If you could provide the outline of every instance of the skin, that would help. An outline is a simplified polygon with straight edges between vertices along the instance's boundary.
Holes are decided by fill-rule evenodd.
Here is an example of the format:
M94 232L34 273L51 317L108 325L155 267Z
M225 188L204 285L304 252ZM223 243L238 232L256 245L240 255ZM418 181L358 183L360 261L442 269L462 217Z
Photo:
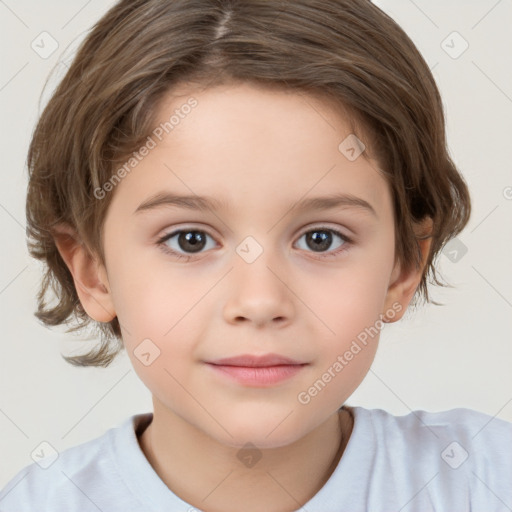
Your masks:
M403 269L395 260L392 196L376 161L362 157L350 162L337 147L352 131L346 119L325 100L308 95L265 89L246 84L223 86L202 90L184 87L169 94L157 109L157 123L164 122L192 95L199 103L116 187L104 226L105 267L81 245L57 240L59 250L72 273L82 305L92 318L103 323L119 316L125 347L137 374L153 395L154 418L138 442L155 471L174 493L198 509L213 511L294 511L308 501L323 486L340 460L354 424L348 410L337 411L361 383L375 358L378 334L306 405L297 400L350 346L359 333L393 310L392 322L401 319L420 281L422 270ZM264 354L273 352L309 363L294 377L269 387L243 386L211 371L204 361L244 354ZM208 195L226 201L228 208L216 211L194 211L170 205L134 214L137 207L154 193L165 190L184 195ZM156 240L178 228L206 232L206 246L187 261L165 253ZM297 211L291 208L299 199L328 195L335 191L349 193L370 202L377 215L362 208L344 205L327 211ZM317 252L304 234L334 228L353 240L349 244L333 234L330 246ZM247 236L252 236L264 251L253 263L247 263L235 250ZM159 348L160 354L149 366L144 365L133 352L145 338ZM252 467L245 466L236 455L248 441L254 445L262 458ZM187 248L174 237L165 244L186 256ZM420 245L425 260L431 241L425 240ZM344 251L328 258L320 257L343 247Z

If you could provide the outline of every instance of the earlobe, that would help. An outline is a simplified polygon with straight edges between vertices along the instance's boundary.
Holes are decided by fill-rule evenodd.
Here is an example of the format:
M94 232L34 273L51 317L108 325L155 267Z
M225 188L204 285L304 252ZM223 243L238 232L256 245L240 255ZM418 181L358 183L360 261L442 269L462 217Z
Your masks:
M54 238L58 251L72 275L77 293L83 308L90 317L99 322L108 322L114 319L116 315L111 294L106 272L102 264L94 258L73 229L69 225L61 224L56 228L56 234Z
M383 312L383 322L392 323L402 318L420 283L430 250L432 240L431 236L432 228L432 221L428 217L421 225L417 238L417 242L421 253L421 263L419 268L412 267L407 269L402 268L399 261L396 263L391 276ZM399 313L394 312L393 304L397 303L401 304L401 308ZM393 315L392 319L386 317L386 311L393 309Z

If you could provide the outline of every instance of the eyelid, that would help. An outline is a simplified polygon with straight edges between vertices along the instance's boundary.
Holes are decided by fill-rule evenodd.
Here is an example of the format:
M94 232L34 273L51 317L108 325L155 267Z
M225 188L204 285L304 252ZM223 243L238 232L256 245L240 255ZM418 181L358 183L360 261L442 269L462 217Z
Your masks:
M313 230L322 230L322 229L335 231L340 233L348 238L349 237L355 236L355 234L352 230L345 226L341 226L337 224L326 222L318 222L316 223L312 223L307 226L301 230L299 236L301 236L306 233ZM346 231L351 234L345 234L345 230Z
M318 252L315 259L324 260L339 257L346 253L354 244L354 237L346 235L338 226L334 227L324 223L317 224L313 223L301 230L300 234L296 236L296 241L293 246L307 233L314 231L330 231L344 241L341 247L333 250L329 250L325 252ZM167 246L166 242L181 233L189 231L197 231L205 234L211 238L216 245L215 235L210 234L209 230L187 224L182 226L178 225L173 227L169 232L159 237L156 244L160 249L178 260L197 260L196 256L200 257L211 251L211 249L203 252L193 253L182 253ZM310 252L315 255L315 250ZM304 251L308 253L311 251Z
M354 231L345 226L341 227L327 222L322 223L321 221L316 223L314 222L301 229L296 237L299 237L312 230L319 229L326 229L338 232L346 238L351 238L355 237ZM188 224L184 223L182 224L178 224L174 226L169 231L164 230L164 234L160 234L155 237L159 240L166 238L185 230L196 231L200 231L205 233L215 239L217 235L215 235L210 231L215 231L210 227L195 226L192 222ZM346 231L350 234L347 234L343 231Z

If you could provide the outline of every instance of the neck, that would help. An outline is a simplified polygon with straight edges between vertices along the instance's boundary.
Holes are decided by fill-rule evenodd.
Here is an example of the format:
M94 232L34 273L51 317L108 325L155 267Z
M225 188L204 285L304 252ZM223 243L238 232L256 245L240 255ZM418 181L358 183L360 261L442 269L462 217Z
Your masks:
M261 457L256 464L245 467L237 461L240 449L223 445L174 414L163 413L156 403L153 420L140 437L139 442L142 450L155 471L166 485L180 498L194 507L212 512L259 511L294 511L300 508L316 494L327 481L336 467L344 451L353 427L353 417L347 409L342 409L300 440L283 447L261 450Z

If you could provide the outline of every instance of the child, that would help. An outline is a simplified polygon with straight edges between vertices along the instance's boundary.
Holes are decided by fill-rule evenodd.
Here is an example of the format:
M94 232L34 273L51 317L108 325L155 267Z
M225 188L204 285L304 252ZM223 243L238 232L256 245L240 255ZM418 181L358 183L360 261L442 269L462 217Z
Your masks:
M345 404L371 368L383 324L398 321L420 296L428 301L427 278L439 285L433 261L446 242L464 230L471 211L467 186L447 153L442 103L430 70L407 35L385 14L368 0L186 0L121 0L95 25L42 115L30 145L27 214L31 254L47 265L36 316L49 326L76 320L75 328L98 326L102 343L93 352L65 359L75 365L107 366L124 347L138 375L153 395L154 412L135 415L100 437L28 466L14 476L0 494L1 512L260 511L512 511L512 424L463 408L434 413L418 410L404 416ZM59 303L49 306L45 294L55 288Z

